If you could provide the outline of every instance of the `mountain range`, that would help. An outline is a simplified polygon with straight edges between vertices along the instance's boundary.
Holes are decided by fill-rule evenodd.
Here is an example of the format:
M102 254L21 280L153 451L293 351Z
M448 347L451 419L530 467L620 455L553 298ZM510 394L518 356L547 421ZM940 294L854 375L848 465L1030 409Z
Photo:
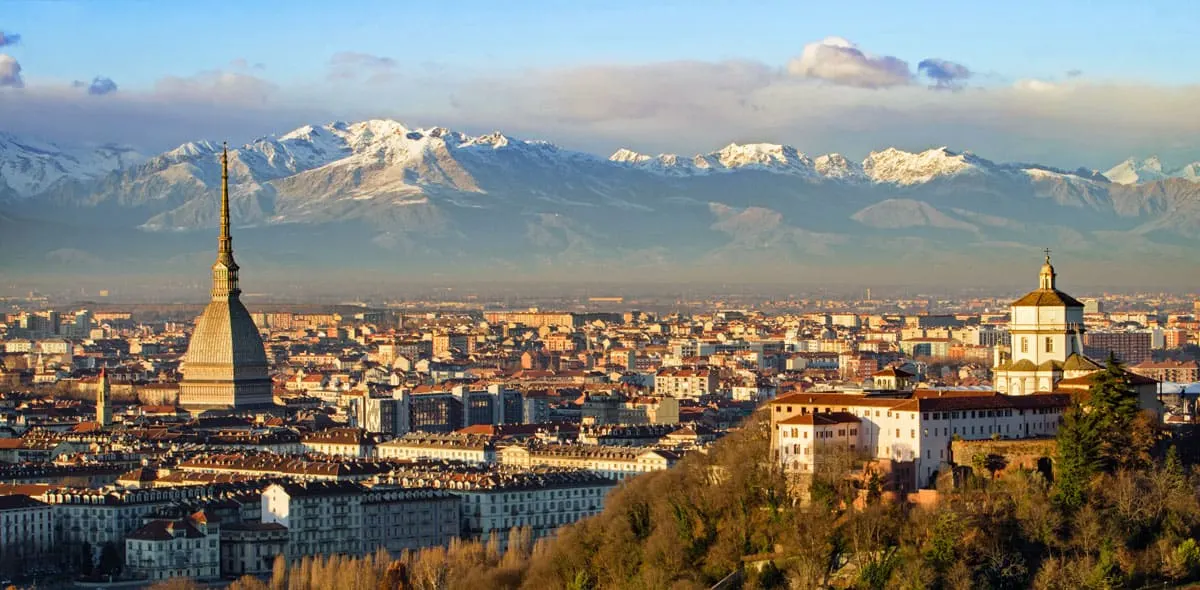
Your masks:
M788 145L738 144L690 157L619 150L606 158L495 133L473 136L443 128L412 129L389 119L307 126L230 149L231 199L239 256L282 268L347 268L487 276L505 273L560 277L614 275L690 279L721 274L767 278L802 269L899 269L970 263L975 270L1017 259L1028 261L1045 245L1084 261L1146 268L1149 263L1190 264L1200 247L1200 162L1167 172L1156 158L1127 160L1106 172L998 162L941 147L915 153L892 148L872 152L859 163L836 153L811 157ZM8 252L3 263L15 271L195 267L199 274L211 253L220 183L219 144L197 140L149 158L117 145L70 149L0 134L0 248Z

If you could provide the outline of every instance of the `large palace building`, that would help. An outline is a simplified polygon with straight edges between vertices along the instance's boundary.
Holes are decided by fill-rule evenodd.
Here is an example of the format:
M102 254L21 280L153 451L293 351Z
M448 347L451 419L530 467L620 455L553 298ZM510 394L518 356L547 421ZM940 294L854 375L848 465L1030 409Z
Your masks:
M180 404L189 411L232 410L268 407L273 404L272 388L263 341L254 322L239 297L238 266L234 259L230 231L228 175L228 148L222 152L222 185L218 257L212 267L211 299L196 324L182 368L183 378L180 388Z
M1058 383L1063 380L1088 375L1102 368L1099 364L1084 356L1082 337L1084 332L1083 303L1056 288L1057 275L1048 254L1039 274L1039 288L1012 303L1009 329L1011 337L1011 353L998 353L993 371L993 384L998 392L1013 395L1055 391Z

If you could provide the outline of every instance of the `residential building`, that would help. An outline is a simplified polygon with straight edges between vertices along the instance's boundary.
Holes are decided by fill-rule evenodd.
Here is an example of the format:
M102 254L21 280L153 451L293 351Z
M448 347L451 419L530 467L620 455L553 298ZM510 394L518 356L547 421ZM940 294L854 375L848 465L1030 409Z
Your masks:
M685 366L661 368L655 375L655 394L661 396L670 396L678 399L685 398L693 399L712 394L716 392L718 387L718 375L716 370L708 367Z
M38 560L49 556L55 550L53 510L50 505L25 495L15 494L0 496L0 563L20 563L30 560Z
M281 524L274 522L236 522L234 523L223 523L220 529L220 572L223 577L240 577L246 575L263 576L271 573L275 558L279 555L287 555L288 529Z
M181 519L154 519L129 534L125 538L125 562L128 573L132 578L153 581L157 581L175 578L188 578L201 581L216 579L220 576L220 535L218 523L209 521L203 511Z

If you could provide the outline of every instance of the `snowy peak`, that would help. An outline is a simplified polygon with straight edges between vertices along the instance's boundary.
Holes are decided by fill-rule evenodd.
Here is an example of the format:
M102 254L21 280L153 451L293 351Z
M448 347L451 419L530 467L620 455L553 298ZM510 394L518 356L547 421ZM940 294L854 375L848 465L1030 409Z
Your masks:
M112 171L145 160L143 156L131 148L115 145L66 147L52 143L21 138L0 132L0 197L7 195L19 198L26 198L47 190L59 183L74 180L88 180L100 177Z
M714 154L722 165L731 169L741 168L782 169L808 172L812 170L812 161L806 156L791 146L783 145L760 143L741 145L732 143Z
M1105 172L1104 176L1114 183L1128 185L1159 181L1169 178L1179 178L1194 182L1200 182L1200 162L1194 162L1172 171L1166 171L1157 156L1152 156L1140 161L1131 157Z
M861 165L852 161L840 154L835 153L818 156L813 162L814 169L822 176L829 179L852 181L860 181L867 178Z
M964 174L990 173L995 167L994 163L969 153L957 153L942 147L918 153L913 153L893 148L870 153L862 165L864 173L874 182L907 185L929 182L936 179Z
M1136 158L1129 158L1105 172L1104 176L1114 183L1128 185L1161 180L1167 177L1163 172L1161 163L1155 155L1139 162Z
M609 161L617 163L628 164L641 164L655 159L651 156L633 151L626 148L620 148L609 157Z

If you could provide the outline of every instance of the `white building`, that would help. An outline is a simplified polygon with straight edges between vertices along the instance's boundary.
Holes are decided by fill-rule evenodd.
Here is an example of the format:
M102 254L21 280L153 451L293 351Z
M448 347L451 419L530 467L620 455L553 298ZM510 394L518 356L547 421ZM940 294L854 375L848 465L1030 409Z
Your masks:
M855 415L844 412L833 412L825 414L801 414L779 421L776 426L778 434L778 459L787 471L811 474L815 472L820 464L832 458L839 452L854 453L860 451L858 447L858 430L861 420Z
M804 440L798 424L787 423L791 418L813 414L834 415L847 414L860 420L852 450L868 458L886 462L898 487L902 489L931 486L942 465L950 461L950 442L956 438L972 440L1050 437L1056 434L1062 413L1070 403L1071 395L1060 393L1013 396L980 390L918 390L906 397L874 397L855 394L825 393L792 393L770 402L772 429L772 446L777 461L792 460L796 452L781 445L798 444Z
M287 553L290 562L307 555L325 555L336 554L359 555L362 551L363 512L362 508L363 486L350 482L325 481L272 484L262 494L262 523L279 523L288 529L289 538Z
M377 457L381 459L424 459L462 461L472 463L492 463L496 461L495 437L474 435L425 433L414 432L378 445L376 449Z
M697 398L715 393L718 387L718 376L716 370L708 367L664 367L659 370L655 377L655 396L669 396L677 399L690 398Z
M153 581L175 578L189 578L197 580L210 580L220 577L220 540L219 525L215 522L209 522L202 511L182 519L155 519L127 535L125 541L126 569L133 577Z
M542 466L588 470L618 481L643 473L668 469L679 459L679 455L671 451L640 447L570 444L537 444L528 446L512 445L504 448L499 452L501 464L525 468Z

